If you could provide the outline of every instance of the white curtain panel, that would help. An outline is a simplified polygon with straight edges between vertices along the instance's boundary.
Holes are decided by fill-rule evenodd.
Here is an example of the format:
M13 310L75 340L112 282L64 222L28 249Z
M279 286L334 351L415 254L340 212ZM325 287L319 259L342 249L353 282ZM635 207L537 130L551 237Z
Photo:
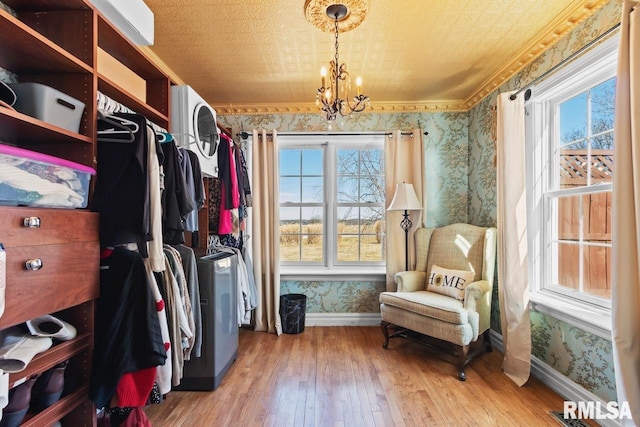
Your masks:
M640 425L640 237L639 233L640 227L640 12L635 1L624 1L621 23L617 78L614 135L614 161L615 169L613 182L612 261L612 336L617 390L619 403L628 402L632 413L633 420L621 420L621 424L625 426Z
M279 204L278 153L277 134L275 130L269 136L265 130L260 131L254 130L252 138L252 197L253 201L251 218L253 266L258 296L258 305L255 311L255 330L282 335L282 328L279 313L280 282L279 225Z
M413 184L417 196L424 208L424 149L424 144L421 129L415 129L409 134L396 130L385 140L385 196L386 200L385 207L388 208L394 196L396 185L404 182ZM403 211L386 211L386 291L396 291L396 286L392 278L397 272L405 270L405 234L400 225L403 218ZM413 236L416 228L424 224L422 211L411 211L410 216L413 226L408 235L409 257L409 269L412 270L415 266L415 251L413 241Z
M530 373L531 345L531 328L528 304L529 300L527 259L526 182L525 143L525 121L524 98L522 93L514 100L510 100L510 92L498 95L497 108L497 206L498 254L498 283L502 333L505 352L502 371L520 387L528 381Z

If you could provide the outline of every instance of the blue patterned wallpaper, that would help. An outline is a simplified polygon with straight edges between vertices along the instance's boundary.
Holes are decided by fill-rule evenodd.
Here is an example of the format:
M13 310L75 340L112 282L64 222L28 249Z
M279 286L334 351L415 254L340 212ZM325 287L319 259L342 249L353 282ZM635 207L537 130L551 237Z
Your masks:
M531 312L532 330L532 354L589 391L606 401L617 401L611 341L602 338L538 312Z
M379 313L378 295L386 289L385 279L379 281L281 281L281 295L292 293L306 295L307 299L306 308L306 313Z

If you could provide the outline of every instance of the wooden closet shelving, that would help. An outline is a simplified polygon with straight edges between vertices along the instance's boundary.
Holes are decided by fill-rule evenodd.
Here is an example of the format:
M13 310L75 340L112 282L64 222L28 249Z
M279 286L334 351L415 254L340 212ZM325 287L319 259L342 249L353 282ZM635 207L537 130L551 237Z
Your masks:
M146 100L141 100L122 87L116 82L98 73L98 88L102 93L134 110L159 126L169 129L169 97L171 82L170 78L153 63L137 46L133 44L116 28L98 12L98 46L145 81L146 89Z
M148 118L159 126L169 129L171 79L96 10L88 0L2 0L16 15L0 8L0 66L16 75L20 82L38 82L52 87L84 103L85 107L78 132L73 132L10 109L0 108L0 143L11 145L59 157L92 167L100 173L96 160L97 96L98 91ZM58 209L0 206L0 241L6 246L7 268L6 309L0 320L1 330L41 315L52 314L74 325L78 331L77 338L57 344L35 357L23 371L10 375L10 387L26 377L43 372L63 361L70 360L65 377L74 379L75 388L52 406L37 414L28 414L23 422L24 426L47 426L59 420L63 426L96 426L96 411L88 396L93 343L95 301L99 292L99 260L98 215L87 209ZM141 100L120 85L117 78L105 76L98 72L98 48L102 49L142 78L146 85L146 100ZM24 269L24 257L43 256L45 266L36 272ZM21 226L24 217L40 216L42 223L41 229L31 229Z

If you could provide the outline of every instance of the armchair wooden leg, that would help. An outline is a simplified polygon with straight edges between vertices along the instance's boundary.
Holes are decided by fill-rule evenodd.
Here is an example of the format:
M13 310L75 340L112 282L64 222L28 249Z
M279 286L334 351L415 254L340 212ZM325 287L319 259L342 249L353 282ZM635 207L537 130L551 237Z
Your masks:
M459 346L458 351L458 368L459 372L458 375L460 381L466 381L465 364L466 366L469 347L469 345L465 345L463 346Z
M490 336L490 331L488 328L483 334L483 340L486 352L492 352L493 350L491 341Z
M385 321L381 321L381 325L380 326L385 338L385 340L382 346L386 349L388 347L389 341L389 336L388 327L390 324L390 323Z

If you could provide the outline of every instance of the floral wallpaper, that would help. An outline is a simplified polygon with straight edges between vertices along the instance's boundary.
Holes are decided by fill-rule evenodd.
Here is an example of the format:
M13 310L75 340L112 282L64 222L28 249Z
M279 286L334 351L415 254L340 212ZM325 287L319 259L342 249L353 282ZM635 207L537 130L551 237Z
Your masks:
M493 160L495 149L492 134L494 122L494 109L498 93L516 89L530 82L599 35L618 23L621 15L622 0L612 0L548 50L536 60L527 66L469 111L469 199L468 210L469 222L479 225L496 225L496 178ZM596 395L605 401L616 400L616 393L611 342L538 312L531 312L533 354L562 374ZM498 286L494 286L491 322L491 329L501 332L498 298Z
M288 294L303 294L307 297L306 308L306 313L379 313L378 295L385 290L386 283L384 279L377 281L281 281L281 295Z
M617 401L614 370L612 360L612 345L611 341L601 338L546 315L538 312L531 312L532 330L532 354L583 387L606 401Z

